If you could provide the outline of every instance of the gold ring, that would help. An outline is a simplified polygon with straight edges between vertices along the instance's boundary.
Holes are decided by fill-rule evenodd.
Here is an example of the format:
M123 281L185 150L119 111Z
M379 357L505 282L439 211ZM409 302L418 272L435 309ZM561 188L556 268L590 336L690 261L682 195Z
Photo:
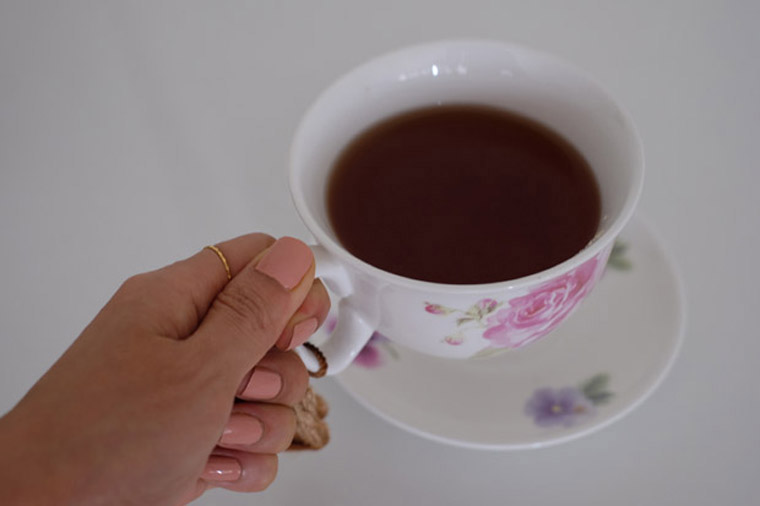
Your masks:
M216 254L223 264L226 273L228 281L232 279L230 268L227 259L219 248L213 245L209 245L204 247L212 251Z

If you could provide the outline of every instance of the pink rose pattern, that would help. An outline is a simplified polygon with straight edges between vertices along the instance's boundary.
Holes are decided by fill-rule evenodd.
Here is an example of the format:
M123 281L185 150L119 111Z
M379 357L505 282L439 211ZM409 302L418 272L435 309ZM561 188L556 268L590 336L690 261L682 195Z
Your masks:
M527 344L548 333L570 314L584 296L591 290L597 269L597 258L592 258L574 270L541 286L527 295L511 299L508 306L487 319L487 328L483 334L484 338L490 340L493 347L504 348L517 348Z
M432 314L440 315L444 315L448 314L454 310L437 304L426 303L425 308L426 311Z
M482 337L490 341L492 348L518 348L534 341L551 331L565 319L592 288L604 270L606 250L565 275L547 282L525 295L511 299L506 304L492 299L481 299L466 311L426 302L426 311L432 314L441 315L459 313L456 323L458 328L452 333L444 337L443 342L452 345L459 345L465 340L464 331L476 327L483 329Z

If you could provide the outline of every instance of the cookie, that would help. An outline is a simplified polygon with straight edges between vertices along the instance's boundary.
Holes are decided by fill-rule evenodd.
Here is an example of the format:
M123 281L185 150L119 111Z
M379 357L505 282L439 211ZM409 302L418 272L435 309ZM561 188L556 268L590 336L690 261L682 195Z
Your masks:
M303 399L295 406L296 420L296 432L292 443L289 450L316 450L325 446L329 441L330 437L328 425L324 420L328 412L328 405L326 401L309 386Z

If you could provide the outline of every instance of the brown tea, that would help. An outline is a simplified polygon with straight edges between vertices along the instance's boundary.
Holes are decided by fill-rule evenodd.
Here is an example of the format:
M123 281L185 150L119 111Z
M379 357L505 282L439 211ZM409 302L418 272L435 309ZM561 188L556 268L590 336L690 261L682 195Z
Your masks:
M574 147L552 130L524 116L494 108L466 105L451 105L419 109L386 119L359 135L344 150L334 165L327 188L327 211L334 231L341 244L357 258L386 271L417 280L455 284L472 284L505 281L541 271L572 257L592 239L599 225L601 204L597 183L589 165Z

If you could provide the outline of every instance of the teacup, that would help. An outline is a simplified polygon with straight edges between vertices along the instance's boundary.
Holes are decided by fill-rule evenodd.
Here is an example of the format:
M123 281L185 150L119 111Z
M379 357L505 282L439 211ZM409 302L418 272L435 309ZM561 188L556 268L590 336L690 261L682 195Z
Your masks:
M480 40L448 40L406 48L369 61L346 74L322 93L304 116L296 132L290 152L290 189L297 211L318 244L313 246L319 275L338 300L338 324L320 348L328 363L327 374L336 374L348 366L376 331L400 345L434 356L463 360L500 351L517 349L541 339L562 323L591 291L601 275L616 237L633 213L642 188L644 167L641 143L631 119L600 85L580 70L552 56L514 44ZM343 148L359 133L381 120L405 111L435 104L478 104L510 110L549 126L575 146L590 164L599 185L602 209L600 225L594 238L573 257L540 272L514 280L474 285L450 285L409 279L379 269L350 254L339 242L330 226L325 203L326 186L333 164Z

